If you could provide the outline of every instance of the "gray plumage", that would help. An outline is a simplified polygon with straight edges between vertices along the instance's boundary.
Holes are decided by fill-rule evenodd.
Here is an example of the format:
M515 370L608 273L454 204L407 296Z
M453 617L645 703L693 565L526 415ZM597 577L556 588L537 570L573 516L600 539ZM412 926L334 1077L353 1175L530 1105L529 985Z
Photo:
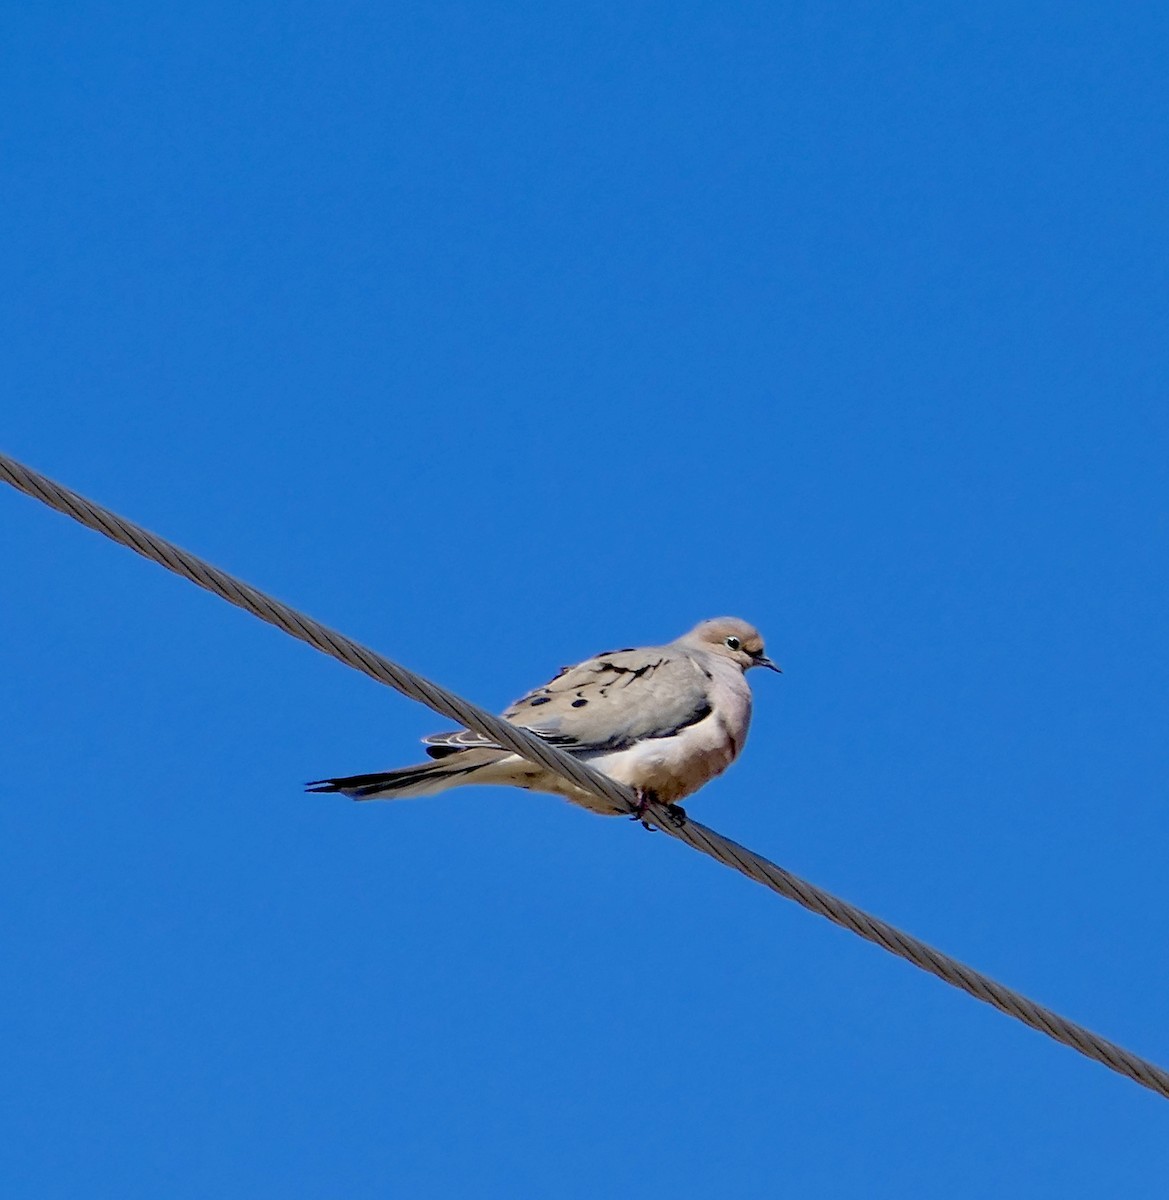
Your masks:
M661 646L606 652L563 670L548 683L518 699L501 715L634 789L640 795L671 804L696 790L732 763L745 741L751 713L751 692L743 673L755 665L779 670L765 655L762 638L752 626L733 617L704 621L678 640ZM599 813L614 814L614 806L469 730L456 730L423 738L432 761L387 772L322 780L309 785L309 791L339 792L358 800L425 796L466 784L506 784L560 795Z

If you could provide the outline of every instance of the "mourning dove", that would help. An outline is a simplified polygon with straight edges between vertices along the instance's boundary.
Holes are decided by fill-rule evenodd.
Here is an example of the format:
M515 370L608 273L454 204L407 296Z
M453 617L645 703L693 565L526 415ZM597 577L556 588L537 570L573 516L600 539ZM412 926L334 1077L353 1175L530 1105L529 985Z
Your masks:
M652 799L671 806L725 770L743 748L751 713L751 692L744 673L756 665L780 671L766 655L759 631L740 619L725 617L702 622L676 641L660 646L606 652L560 671L549 683L526 694L502 714L505 719L528 730L636 791L642 807ZM357 800L418 797L469 784L510 785L562 796L593 811L608 815L626 811L466 729L424 737L431 762L380 773L322 780L306 785L311 792L338 792Z

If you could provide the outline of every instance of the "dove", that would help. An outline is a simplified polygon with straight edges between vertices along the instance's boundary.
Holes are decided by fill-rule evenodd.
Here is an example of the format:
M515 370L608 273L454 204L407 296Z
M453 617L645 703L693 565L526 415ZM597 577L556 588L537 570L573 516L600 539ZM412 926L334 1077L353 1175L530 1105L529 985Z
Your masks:
M551 681L519 698L502 716L636 791L642 815L648 802L657 801L684 819L676 804L726 769L742 750L750 723L752 694L744 673L755 667L782 670L765 655L763 638L753 626L735 617L706 620L669 644L604 652L559 672ZM356 800L423 797L468 784L507 785L557 795L605 816L626 811L467 729L430 735L422 740L432 761L382 772L312 781L306 790L341 794Z

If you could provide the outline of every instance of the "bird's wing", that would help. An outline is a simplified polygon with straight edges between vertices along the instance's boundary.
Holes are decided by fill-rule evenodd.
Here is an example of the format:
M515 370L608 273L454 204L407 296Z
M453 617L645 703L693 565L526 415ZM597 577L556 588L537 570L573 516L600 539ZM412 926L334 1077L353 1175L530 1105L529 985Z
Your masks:
M692 655L672 645L608 652L561 671L552 681L520 698L502 714L508 720L575 754L588 754L621 750L647 739L669 737L709 716L712 711L709 675ZM475 732L459 730L423 738L432 757L441 758L467 748L496 745Z

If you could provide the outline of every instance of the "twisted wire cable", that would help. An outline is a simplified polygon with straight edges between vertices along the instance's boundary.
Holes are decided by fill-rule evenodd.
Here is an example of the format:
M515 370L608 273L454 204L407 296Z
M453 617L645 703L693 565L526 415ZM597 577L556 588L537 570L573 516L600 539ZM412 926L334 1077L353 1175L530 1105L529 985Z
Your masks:
M537 764L632 813L638 810L634 792L570 755L329 628L7 456L0 453L0 478L15 488L331 656ZM1076 1024L908 934L799 877L691 819L679 824L664 807L651 803L644 815L660 830L959 989L1169 1099L1169 1072Z

